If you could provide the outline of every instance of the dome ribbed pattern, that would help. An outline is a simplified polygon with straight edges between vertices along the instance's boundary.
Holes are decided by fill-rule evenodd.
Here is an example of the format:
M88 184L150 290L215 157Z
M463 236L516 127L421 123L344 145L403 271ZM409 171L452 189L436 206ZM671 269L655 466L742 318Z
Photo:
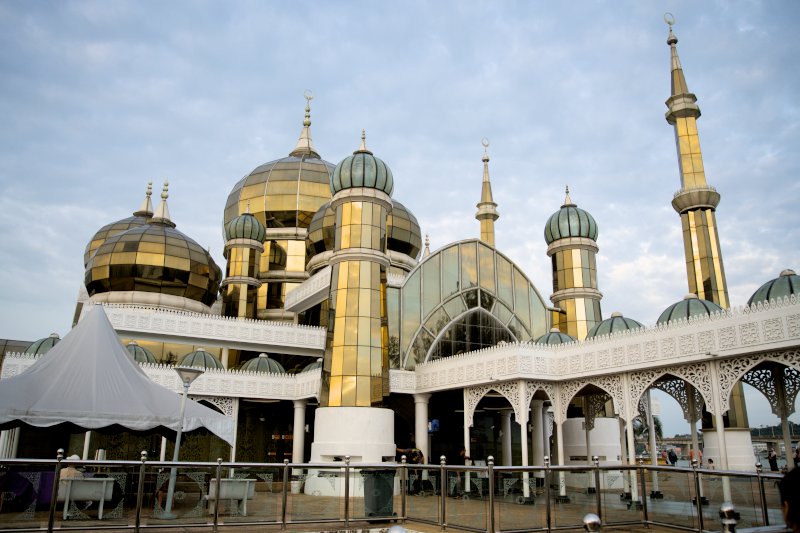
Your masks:
M317 254L325 251L334 249L335 235L335 212L330 206L330 201L321 207L314 215L309 225L306 244L309 258Z
M25 349L24 353L35 355L41 355L47 352L60 341L58 334L54 333L49 336L33 342Z
M224 368L221 362L212 354L204 350L200 349L184 355L177 366L208 369L222 369Z
M383 161L367 151L358 151L340 162L335 168L330 180L331 190L333 194L345 189L357 187L366 187L380 190L391 196L393 189L393 176L391 170Z
M265 354L261 354L257 357L246 361L240 368L241 371L268 373L285 373L284 367L277 361L270 358Z
M624 317L618 313L613 313L611 317L604 320L590 329L587 334L586 339L607 335L623 331L638 329L645 327L639 321Z
M155 356L147 349L139 345L135 342L132 342L126 345L127 350L135 362L140 363L149 363L154 364L157 362Z
M675 320L686 319L697 316L706 315L722 310L720 306L713 302L702 299L693 294L689 294L683 300L671 305L661 313L656 324L665 324Z
M598 235L598 227L593 217L586 211L573 204L565 204L560 210L551 215L546 224L544 233L545 239L548 245L559 239L571 237L582 237L596 240Z
M266 230L262 224L251 213L245 213L236 217L226 225L226 240L239 239L247 239L257 241L263 244L266 239Z
M324 361L320 358L315 361L316 362L311 363L304 368L301 372L309 372L322 368L323 362Z
M393 200L393 207L387 218L387 249L402 253L416 259L422 247L422 239L420 226L416 218L410 210L398 201Z
M779 277L769 281L755 291L748 301L748 305L761 302L768 302L773 299L783 298L787 296L800 294L800 277L792 270L787 269L782 272Z
M541 344L550 345L571 343L576 341L575 338L567 334L561 332L556 328L552 328L549 332L542 336L538 338L535 342L535 344Z

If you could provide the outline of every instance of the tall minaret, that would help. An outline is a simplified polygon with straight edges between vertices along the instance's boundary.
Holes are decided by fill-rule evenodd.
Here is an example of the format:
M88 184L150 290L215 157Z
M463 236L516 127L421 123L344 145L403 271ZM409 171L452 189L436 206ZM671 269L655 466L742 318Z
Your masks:
M495 246L495 238L494 223L499 217L497 210L497 205L493 200L488 165L489 160L488 151L489 141L485 138L481 140L484 147L484 154L482 158L484 166L482 185L481 199L477 206L478 210L475 217L480 223L481 240L493 247Z
M378 462L395 455L393 410L383 407L389 395L388 330L386 302L386 274L389 263L386 247L387 217L392 208L393 177L390 168L366 147L363 130L360 147L337 165L330 179L332 198L330 205L336 215L334 247L330 261L331 267L328 332L322 375L320 406L315 413L315 436L311 454L312 461L331 461L338 457L350 456L354 462Z
M665 119L674 127L675 133L681 182L681 188L672 201L673 208L681 215L689 290L700 298L714 302L724 308L729 307L729 303L723 263L715 217L715 210L720 200L720 194L707 184L696 123L701 114L694 94L689 92L678 55L676 44L678 40L672 31L674 20L669 14L664 17L670 28L667 41L671 54L671 95L665 102L668 108Z

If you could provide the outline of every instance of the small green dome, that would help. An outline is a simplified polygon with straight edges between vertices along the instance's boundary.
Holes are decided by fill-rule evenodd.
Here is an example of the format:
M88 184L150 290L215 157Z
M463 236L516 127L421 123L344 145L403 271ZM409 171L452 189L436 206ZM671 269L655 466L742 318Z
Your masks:
M551 215L546 224L544 232L545 240L548 245L555 241L563 238L576 237L581 237L596 240L598 235L598 227L592 215L580 208L571 201L568 187L567 189L565 201L560 210Z
M607 335L623 331L639 329L645 327L639 322L629 318L623 317L621 313L615 312L608 318L591 328L587 334L586 339Z
M52 333L47 337L36 341L32 343L25 349L24 354L41 355L47 352L61 340L57 333Z
M560 332L559 328L554 327L547 333L536 339L535 344L542 344L549 345L570 343L576 341L575 338L567 334Z
M748 301L748 305L761 302L768 302L774 299L783 298L787 296L800 294L800 277L792 269L786 269L781 272L779 277L767 282L754 292Z
M393 178L391 170L382 160L376 157L366 148L364 135L362 130L362 142L360 148L340 162L335 168L330 181L331 190L333 194L345 189L356 187L365 187L380 190L391 196L393 189Z
M254 240L263 243L266 239L266 230L263 225L258 220L255 216L248 212L232 219L225 227L225 235L227 240L238 239L245 239Z
M315 362L309 364L300 372L310 372L319 369L321 369L323 365L323 360L322 358L318 358Z
M157 363L155 356L147 349L139 345L134 340L126 345L127 350L135 362L140 363L148 363L153 364Z
M722 310L720 306L713 302L698 298L696 294L690 293L685 296L683 300L671 305L661 313L656 324L665 324L672 321L703 315L707 315Z
M224 368L221 362L212 354L201 348L197 350L189 353L182 357L178 365L177 366L208 369L222 369Z
M257 357L246 361L240 368L241 371L268 373L286 373L284 368L278 361L271 359L267 354L263 353Z

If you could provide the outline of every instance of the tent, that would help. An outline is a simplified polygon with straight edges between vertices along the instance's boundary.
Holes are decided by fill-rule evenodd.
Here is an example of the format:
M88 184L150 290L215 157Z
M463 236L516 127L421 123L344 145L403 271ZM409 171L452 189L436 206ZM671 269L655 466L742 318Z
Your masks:
M177 431L179 427L181 395L151 381L138 364L133 361L119 339L102 306L94 306L65 338L19 375L0 380L0 426L16 421L39 427L46 427L68 422L87 429L98 429L113 425L120 425L132 430L141 431L162 427ZM185 432L204 427L230 444L234 437L234 423L232 419L194 401L187 399L183 427Z

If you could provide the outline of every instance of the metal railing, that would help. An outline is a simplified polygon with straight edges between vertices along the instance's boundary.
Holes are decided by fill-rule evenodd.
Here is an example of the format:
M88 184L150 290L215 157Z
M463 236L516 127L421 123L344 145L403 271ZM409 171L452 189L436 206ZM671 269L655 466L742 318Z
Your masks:
M321 464L201 462L149 461L144 451L139 461L69 461L60 449L56 460L0 459L0 531L98 530L111 528L140 530L154 528L177 527L217 530L221 527L272 525L283 530L325 524L326 530L376 522L426 523L453 530L498 532L551 531L585 528L585 517L592 515L589 524L617 527L659 527L699 532L720 529L719 517L724 519L730 531L734 515L740 527L781 529L783 522L776 483L783 475L761 472L739 472L651 465L600 465L596 457L589 466L551 466L546 458L544 467L496 466L490 456L486 466L452 466L442 456L438 465L396 463L352 464L347 456L342 462ZM172 513L165 513L164 490L172 467L178 470ZM74 478L76 466L87 470Z

